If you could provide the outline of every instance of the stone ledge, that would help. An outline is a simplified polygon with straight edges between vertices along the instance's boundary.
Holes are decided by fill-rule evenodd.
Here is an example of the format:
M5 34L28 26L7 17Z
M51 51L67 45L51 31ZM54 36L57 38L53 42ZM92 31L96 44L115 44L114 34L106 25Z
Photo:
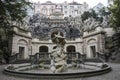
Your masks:
M30 78L34 78L39 79L37 78L46 79L67 79L74 78L87 77L94 76L106 73L111 71L112 70L110 66L106 66L108 67L98 70L96 70L84 72L69 73L31 73L18 71L8 70L6 67L3 72L3 73L14 76L23 77Z

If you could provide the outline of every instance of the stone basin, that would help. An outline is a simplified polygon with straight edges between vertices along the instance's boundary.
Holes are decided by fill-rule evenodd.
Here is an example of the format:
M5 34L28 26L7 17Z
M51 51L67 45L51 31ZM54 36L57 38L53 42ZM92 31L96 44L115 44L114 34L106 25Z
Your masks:
M68 78L66 79L72 78L85 77L94 76L106 73L111 71L112 70L110 66L106 64L100 63L95 63L91 62L93 63L88 62L90 63L80 64L76 67L72 67L72 65L68 65L68 70L66 72L56 73L51 73L53 72L49 69L49 65L45 65L44 67L38 67L37 69L37 65L25 64L18 64L10 65L6 67L5 66L4 72L5 74L9 74L9 75L22 77L33 78L48 79L64 79ZM14 69L10 68L10 66L14 66ZM103 66L104 65L106 66Z

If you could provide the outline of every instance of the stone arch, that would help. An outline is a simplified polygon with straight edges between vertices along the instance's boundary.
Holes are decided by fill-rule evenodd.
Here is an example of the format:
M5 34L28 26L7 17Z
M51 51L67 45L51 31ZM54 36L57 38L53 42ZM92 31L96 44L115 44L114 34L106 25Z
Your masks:
M96 43L96 39L92 38L93 39L89 39L87 42L87 44L89 44Z
M22 39L20 39L19 41L18 39L18 44L25 45L27 45L28 44L26 40Z
M69 52L76 52L76 47L74 45L70 45L66 47L66 51Z
M39 48L39 52L48 52L49 50L48 46L40 46Z

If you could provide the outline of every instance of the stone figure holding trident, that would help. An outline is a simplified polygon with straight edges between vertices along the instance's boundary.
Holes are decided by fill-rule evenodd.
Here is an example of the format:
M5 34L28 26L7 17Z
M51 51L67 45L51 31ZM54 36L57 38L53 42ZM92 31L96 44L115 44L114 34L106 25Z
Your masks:
M52 59L51 62L51 69L53 72L54 73L64 72L68 69L67 68L66 55L64 51L65 39L65 38L60 35L60 32L56 33L58 34L54 34L54 37L52 39L53 43L57 44L56 45L56 48L55 46L51 54Z

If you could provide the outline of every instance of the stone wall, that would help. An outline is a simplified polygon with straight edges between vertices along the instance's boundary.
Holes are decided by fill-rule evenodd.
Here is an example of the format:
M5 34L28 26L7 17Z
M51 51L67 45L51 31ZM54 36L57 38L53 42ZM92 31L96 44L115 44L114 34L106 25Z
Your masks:
M24 57L22 58L28 58L29 56L30 53L31 55L31 39L33 38L30 37L30 33L26 32L23 30L23 32L18 32L19 28L15 27L14 28L15 34L13 35L12 42L12 55L13 55L17 53L19 53L19 48L22 47L24 48L24 53L23 51L24 54L23 55ZM22 30L22 29L21 28L21 30Z
M48 47L48 52L52 52L53 48L55 45L56 44L54 44L50 41L39 41L37 42L32 42L32 52L33 56L34 54L39 52L39 50L40 46L44 46ZM82 48L82 44L83 46L82 42L74 41L68 41L70 42L66 41L67 43L66 42L64 49L66 53L66 47L70 46L72 46L70 45L75 46L76 52L78 52L83 53Z
M85 51L82 51L86 54L87 54L88 59L89 58L92 58L93 56L91 48L94 47L95 48L95 52L99 52L103 54L105 50L105 31L96 29L95 31L88 33L90 32L85 32L83 37L83 41L84 49L83 50ZM97 56L95 53L96 57L97 57Z
M94 50L94 54L96 52L104 53L105 49L105 31L103 29L99 28L98 27L95 31L89 32L84 32L84 33L82 38L77 38L74 40L66 40L66 43L64 49L66 53L67 51L67 47L72 46L74 47L76 52L78 52L82 54L86 54L88 58L92 58L97 56L95 55L94 57L93 52ZM19 32L17 28L15 28L16 34L13 35L12 48L12 55L16 53L19 53L20 51L19 49L21 48L19 47L24 48L23 52L24 50L23 58L29 58L29 55L33 55L39 52L39 48L42 46L44 46L48 48L48 52L52 52L53 48L56 45L54 44L53 44L51 40L43 41L38 40L40 39L33 39L30 37L30 33L23 31L24 32ZM23 53L22 51L21 53Z

